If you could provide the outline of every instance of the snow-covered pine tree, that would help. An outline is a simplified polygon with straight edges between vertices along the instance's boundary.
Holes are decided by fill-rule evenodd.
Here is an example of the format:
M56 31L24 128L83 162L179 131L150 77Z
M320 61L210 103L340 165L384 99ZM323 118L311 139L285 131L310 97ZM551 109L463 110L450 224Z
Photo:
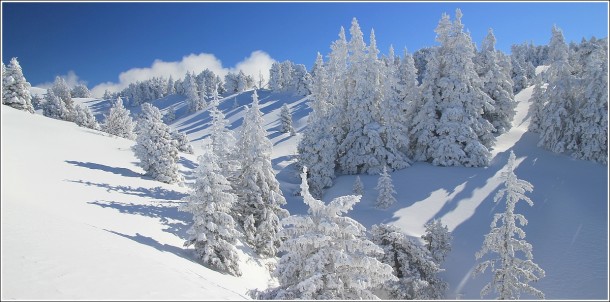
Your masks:
M271 163L272 144L267 137L267 132L263 127L264 123L258 102L258 97L256 89L252 95L253 101L251 107L247 109L237 143L237 158L240 164L240 168L234 184L239 199L238 206L236 210L239 221L244 225L246 219L252 214L257 234L263 234L271 239L256 236L248 232L248 228L244 226L246 238L256 238L248 243L253 245L258 253L264 256L275 256L280 243L280 238L277 234L282 226L262 222L274 220L273 215L277 216L278 221L288 215L288 211L279 207L286 203L274 174Z
M490 233L486 235L481 250L475 254L477 261L489 253L497 254L497 257L479 263L475 269L473 276L482 273L490 266L492 274L492 281L485 285L481 292L481 298L489 294L492 290L499 295L497 299L519 299L522 292L544 300L544 293L529 284L537 281L545 276L545 271L533 262L532 245L524 240L526 233L516 224L526 225L528 221L523 215L514 213L516 202L523 200L533 207L533 201L524 194L533 190L531 183L517 178L514 172L515 166L515 155L511 150L506 170L500 175L504 185L495 196L494 201L506 200L506 209L504 213L494 215ZM522 252L526 259L519 258L518 252ZM499 227L498 222L502 223Z
M176 129L172 129L171 132L171 136L174 141L175 141L178 151L190 154L194 154L194 151L192 146L186 134L185 134L181 132Z
M49 89L45 95L45 101L42 105L43 109L43 115L47 117L62 120L69 120L70 113L66 107L64 102L58 97L54 94L53 90Z
M237 75L234 73L230 72L226 74L224 80L224 84L223 86L226 92L231 93L233 93L238 92L237 79Z
M71 91L71 97L76 98L92 98L91 93L85 84L77 84Z
M12 58L9 64L6 66L2 63L2 103L17 109L27 111L34 114L34 109L31 100L31 95L29 89L31 86L24 77L22 69L17 59L18 58Z
M330 118L336 109L332 105L336 90L332 89L330 81L334 79L329 77L328 68L333 67L330 63L325 67L322 57L318 52L316 63L317 69L315 77L313 78L312 93L309 104L312 110L308 117L308 125L305 129L302 137L297 148L299 165L309 167L308 182L311 188L311 194L316 197L321 197L324 188L332 186L335 175L336 147L337 145L334 132L336 125L336 120ZM340 39L333 45L344 45L341 49L345 49L346 42L343 28L339 35ZM331 52L331 58L334 56Z
M105 90L102 99L105 100L109 101L113 99L112 93L111 93L107 90Z
M189 196L183 198L187 203L181 205L179 209L193 214L193 223L187 232L189 238L183 245L188 246L194 245L196 257L212 268L227 272L236 276L241 276L241 271L239 267L239 259L235 243L240 234L236 229L236 225L231 214L231 210L237 198L231 191L230 182L222 175L220 167L217 163L217 158L209 144L204 144L203 153L198 159L200 165L195 169L196 179Z
M175 83L173 77L170 75L167 82L165 92L166 90L166 96L169 95L175 94L176 93L175 88Z
M179 173L177 163L179 159L178 150L175 142L171 135L171 129L162 122L160 110L149 103L144 103L142 106L142 112L137 122L136 131L137 135L136 144L132 148L139 161L138 165L146 171L146 175L150 176L154 179L167 183L181 182L183 178Z
M452 235L448 230L447 226L442 225L440 220L435 219L435 220L430 221L425 224L425 234L421 238L426 242L425 246L430 252L432 257L437 264L441 265L444 261L447 255L451 251L451 247Z
M270 69L270 73L269 88L274 91L278 92L282 90L282 86L283 80L282 82L281 63L279 62L274 62L271 67Z
M578 98L582 101L576 113L573 117L575 121L578 146L567 146L571 149L575 149L574 156L579 159L592 160L606 165L608 161L608 58L607 51L602 47L597 47L592 52L587 59L582 73L581 86L578 93Z
M402 154L393 146L385 145L382 136L392 137L392 134L387 134L382 126L382 119L379 106L384 100L382 81L382 63L378 59L378 50L376 46L374 31L371 31L370 46L367 48L364 42L362 33L355 17L350 28L351 39L348 46L350 51L348 76L351 82L348 92L347 111L350 117L346 119L346 136L340 141L338 150L339 154L338 160L342 172L348 174L356 174L365 172L371 174L379 173L385 166L389 166L392 170L405 168L408 164L406 160L406 156ZM394 129L391 125L388 129ZM400 114L396 112L392 114Z
M82 127L98 130L101 129L97 121L88 106L80 104L76 104L72 113L72 121L78 125Z
M168 124L172 122L176 119L176 104L172 104L168 109L165 115L164 116L164 121L167 125Z
M511 76L513 83L513 93L516 94L528 86L529 81L534 79L528 79L526 75L526 69L521 65L525 62L522 62L515 56L513 51L511 58L511 62L512 66L511 71Z
M55 80L50 90L52 90L55 96L59 97L63 101L67 110L72 114L74 110L74 102L71 96L70 89L66 82L62 77L56 76Z
M391 206L396 203L396 199L394 195L396 194L392 180L390 174L389 175L385 166L379 176L377 185L375 189L379 192L376 201L376 207L381 209L385 209Z
M549 84L545 92L545 98L546 102L541 113L540 130L540 140L538 145L556 153L562 153L566 151L568 147L575 142L576 138L574 121L571 117L575 114L578 104L578 100L576 95L577 87L576 79L572 74L571 66L569 64L568 47L564 40L561 30L554 26L552 30L552 37L549 46L549 60L552 62L547 72Z
M383 249L384 253L378 258L384 263L390 265L393 269L393 274L399 279L384 283L381 288L389 293L390 299L405 300L421 300L442 299L445 291L447 287L447 283L441 280L437 275L439 272L443 271L431 256L428 250L408 237L396 226L384 224L372 225L371 234L372 241Z
M382 250L366 238L366 228L355 220L341 215L352 209L353 205L360 201L360 196L350 195L336 198L327 205L311 196L308 189L306 167L303 167L301 190L305 204L309 206L308 216L291 216L281 221L286 226L280 234L288 239L279 248L283 253L273 274L278 278L279 287L264 292L260 298L267 299L284 299L325 300L338 299L342 300L353 299L379 299L372 291L383 283L396 280L389 265L381 263L375 257L382 254Z
M534 85L533 91L530 100L531 104L528 113L530 116L530 123L527 130L539 133L540 129L544 105L545 106L547 101L545 92L548 86L545 82L544 85L540 77L536 77L533 81Z
M417 110L414 106L421 97L421 93L417 77L417 69L416 69L413 57L405 47L404 51L404 55L398 67L398 106L396 106L398 120L396 123L399 127L396 132L397 136L396 140L400 142L399 149L401 152L410 156L409 126L413 119Z
M108 115L105 118L105 122L102 126L102 130L110 134L129 139L135 139L135 135L134 130L135 124L132 119L130 115L130 111L124 107L121 97L118 97L111 108Z
M514 99L512 79L503 71L500 60L501 58L495 48L496 39L491 28L490 28L487 35L483 41L481 47L481 51L477 53L476 60L477 72L483 83L482 89L487 95L493 99L494 105L492 111L484 110L483 116L494 126L497 134L501 134L507 132L512 126L512 121L516 113L515 108L517 104Z
M364 193L364 186L360 178L360 176L357 176L354 183L353 188L353 190L352 190L355 195L360 195L361 197Z
M292 123L292 117L289 109L286 103L284 103L281 108L280 122L281 124L281 131L285 133L291 133L292 136L294 132L294 129Z
M422 85L422 103L415 104L417 108L421 108L417 113L413 121L411 133L414 151L416 158L424 158L431 161L434 165L475 167L488 165L491 157L489 150L496 140L492 133L496 129L482 115L485 111L489 112L494 110L493 101L487 94L482 91L482 83L476 73L472 59L474 55L474 47L469 34L463 31L463 26L461 22L462 12L457 8L456 13L456 19L452 24L447 14L443 15L436 29L437 41L441 43L440 47L430 56L426 68L426 73Z
M236 158L235 153L235 145L236 141L232 130L229 128L230 124L222 111L218 109L219 102L217 93L213 93L212 98L212 105L209 110L211 119L210 134L212 149L215 154L218 158L218 164L221 169L221 173L231 182L235 179L236 173L239 167L239 163Z
M203 109L202 99L201 99L197 90L197 84L194 76L187 72L183 84L185 92L186 97L186 101L188 105L188 111L191 113L196 112Z

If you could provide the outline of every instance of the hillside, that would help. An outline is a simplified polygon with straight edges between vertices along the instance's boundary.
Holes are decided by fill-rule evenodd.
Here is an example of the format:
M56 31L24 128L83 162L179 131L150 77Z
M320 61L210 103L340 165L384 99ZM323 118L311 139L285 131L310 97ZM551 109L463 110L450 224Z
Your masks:
M247 289L266 287L271 279L262 262L253 258L246 247L240 246L241 257L246 268L241 279L217 273L194 262L189 251L181 247L190 216L175 209L188 188L160 183L141 176L142 170L135 165L136 160L129 148L133 142L37 115L33 116L2 105L2 225L2 299L246 299ZM479 299L479 291L491 277L489 272L472 280L469 273L476 264L474 255L480 248L493 216L504 208L493 204L493 197L499 185L498 177L506 163L510 150L515 152L519 165L515 171L518 177L534 184L533 207L518 205L516 211L525 215L529 223L524 229L533 248L534 259L547 273L535 286L546 293L546 299L603 299L607 297L608 271L608 220L607 167L549 152L537 147L538 135L527 131L529 100L533 88L529 87L515 97L519 103L511 131L498 137L491 166L483 168L435 167L427 163L415 163L409 168L392 173L399 202L385 211L374 208L376 175L360 175L366 189L362 201L348 214L369 228L376 223L393 223L414 237L422 236L424 223L433 218L440 218L454 234L453 249L444 265L442 276L450 285L446 298ZM307 99L290 95L259 91L260 103L269 137L273 144L272 162L291 214L306 214L306 209L300 197L295 196L300 180L294 167L296 148L300 135L293 137L278 131L280 106L287 102L291 109L296 130L301 133L307 125ZM187 178L196 164L196 157L210 121L207 110L187 115L183 96L170 96L153 102L163 111L175 103L178 117L170 126L186 133L195 148L195 156L182 154L181 170ZM251 102L252 91L225 97L220 106L236 131L243 120L243 106ZM339 195L350 194L355 176L339 176L324 197L325 202ZM91 99L76 99L90 107L99 120L110 107L108 102ZM138 108L128 108L136 115Z

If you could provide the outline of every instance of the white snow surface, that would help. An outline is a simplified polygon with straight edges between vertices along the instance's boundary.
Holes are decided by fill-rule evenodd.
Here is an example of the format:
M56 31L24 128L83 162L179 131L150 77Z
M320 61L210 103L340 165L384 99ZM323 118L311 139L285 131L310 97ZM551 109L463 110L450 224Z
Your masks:
M197 263L190 250L182 246L192 217L176 210L181 198L189 191L186 187L161 183L143 176L130 149L134 142L63 122L2 106L2 299L68 299L245 300L249 289L263 289L276 283L265 267L276 259L258 259L248 247L239 245L243 277L235 277L213 271ZM422 236L427 220L438 218L454 233L453 248L442 267L447 270L440 275L450 284L445 299L480 299L479 292L491 277L489 271L473 279L470 274L477 263L474 254L480 249L494 214L504 210L504 204L497 205L492 201L500 183L498 178L512 149L517 157L516 176L534 184L534 191L528 195L534 202L533 208L521 203L514 211L525 215L530 223L523 228L527 235L526 240L533 245L534 262L546 271L546 277L533 285L545 293L547 299L608 299L608 171L606 166L552 153L537 147L538 135L527 131L529 100L534 87L528 87L515 96L519 103L512 130L498 137L490 167L481 168L439 167L419 162L408 168L391 173L398 202L384 210L375 208L377 175L360 175L365 193L361 201L347 214L369 229L375 223L392 223L413 237ZM307 208L299 195L300 171L295 170L296 146L307 123L307 99L290 94L259 91L260 105L273 146L272 163L291 214L306 214ZM172 104L176 104L176 120L169 125L187 134L195 149L195 155L181 154L180 169L190 183L202 139L209 134L210 117L207 111L188 114L184 97L174 95L153 102L164 114ZM250 105L252 91L224 97L219 105L235 131L243 121L243 105ZM338 177L322 198L326 202L338 196L351 194L356 175ZM100 123L111 106L109 102L95 99L74 99L90 108ZM296 136L280 132L280 108L286 102L291 110ZM140 108L125 105L135 116Z

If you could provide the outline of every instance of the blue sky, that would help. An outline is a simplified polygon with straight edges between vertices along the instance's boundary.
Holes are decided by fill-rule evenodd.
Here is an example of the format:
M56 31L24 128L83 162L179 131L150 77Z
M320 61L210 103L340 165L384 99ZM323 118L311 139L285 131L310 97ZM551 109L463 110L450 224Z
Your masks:
M405 46L412 52L422 47L436 45L434 29L443 12L448 12L453 19L456 8L460 8L464 14L462 21L478 46L490 27L494 29L498 49L509 53L511 44L531 41L537 45L548 43L553 23L561 28L567 41L580 41L582 37L606 37L608 33L608 4L603 2L590 3L572 2L540 3L525 2L503 3L455 3L451 2L437 3L212 3L8 3L2 2L2 60L6 63L14 56L18 57L27 79L34 85L52 81L56 75L65 75L72 71L78 80L86 81L89 88L103 82L119 82L119 74L133 68L151 67L152 61L179 62L188 54L212 53L224 68L231 68L259 49L278 61L289 60L311 67L318 51L326 56L342 25L348 30L352 17L357 17L367 40L371 28L375 29L378 46L384 54L392 43L400 54Z

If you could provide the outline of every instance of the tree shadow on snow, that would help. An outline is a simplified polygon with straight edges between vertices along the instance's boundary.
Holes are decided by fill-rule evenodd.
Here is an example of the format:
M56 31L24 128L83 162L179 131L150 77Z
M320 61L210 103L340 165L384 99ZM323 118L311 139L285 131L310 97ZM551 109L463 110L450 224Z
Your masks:
M79 180L65 180L70 182L83 184L89 186L96 186L101 188L105 188L109 192L113 191L125 194L148 198L155 199L159 199L172 201L179 200L186 196L187 194L171 190L168 190L161 187L160 186L152 188L139 187L137 188L129 186L121 186L123 185L114 186L109 184L99 183L95 183L87 181Z
M113 234L129 239L141 244L147 245L156 249L162 252L168 252L176 255L192 262L195 262L189 251L182 248L171 245L166 244L162 244L150 237L144 236L138 233L135 235L129 235L120 233L115 231L104 229L106 231Z
M129 169L125 168L107 166L102 164L95 163L89 162L83 162L66 160L65 162L73 165L90 169L106 171L115 174L127 177L139 177L142 175Z
M121 213L136 215L153 218L157 218L165 228L162 231L173 234L185 241L188 237L186 233L192 221L192 214L178 210L179 203L171 202L157 202L153 204L144 204L124 203L112 201L97 200L87 203L105 208L111 208L116 210Z

